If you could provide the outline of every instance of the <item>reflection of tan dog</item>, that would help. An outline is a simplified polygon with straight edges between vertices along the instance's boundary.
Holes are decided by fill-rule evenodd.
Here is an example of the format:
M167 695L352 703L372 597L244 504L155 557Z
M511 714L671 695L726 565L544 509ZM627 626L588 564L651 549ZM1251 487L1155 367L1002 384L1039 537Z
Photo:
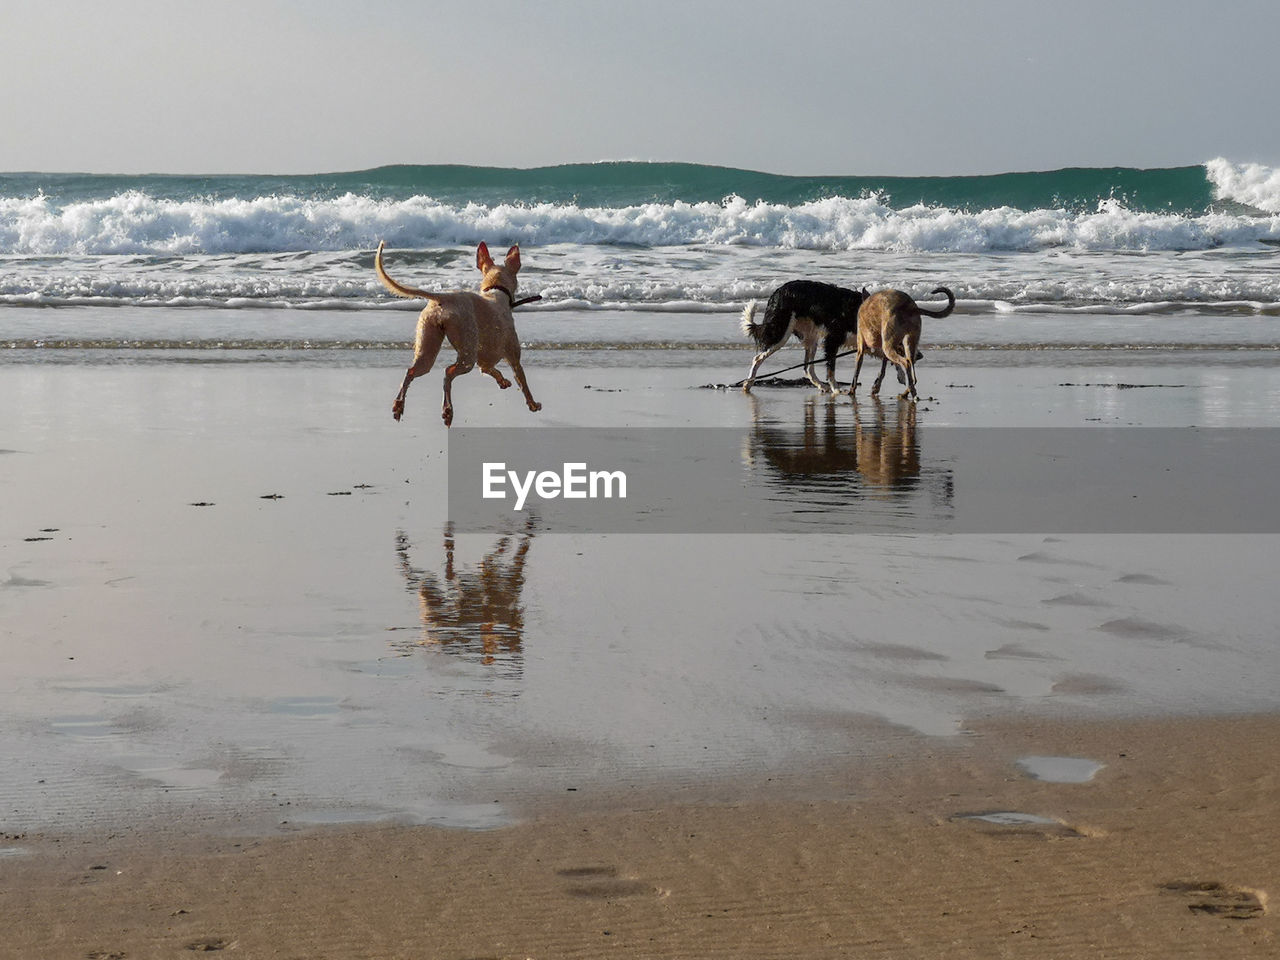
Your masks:
M475 365L494 378L503 390L511 384L495 367L503 359L509 363L530 410L535 412L541 409L530 393L520 361L520 346L512 317L520 258L518 245L510 248L501 267L493 261L485 244L481 243L477 250L477 268L484 274L480 292L432 293L405 286L391 279L383 269L382 256L384 244L380 242L375 259L375 270L382 283L394 294L408 298L423 298L430 301L420 314L417 326L414 359L406 374L393 405L393 416L398 422L403 414L407 390L414 379L429 372L446 337L456 350L458 359L445 370L443 416L446 427L452 423L451 383L455 377L466 373Z
M857 352L853 381L848 392L855 393L864 354L869 353L882 359L882 365L871 391L871 396L877 396L889 362L893 362L905 376L906 391L900 396L918 398L914 366L921 334L921 315L939 318L948 317L955 308L955 297L949 289L938 286L931 293L945 295L949 302L945 308L935 311L919 307L911 297L898 290L879 291L863 301L858 313Z
M521 657L524 625L522 600L526 560L534 534L530 523L515 538L503 536L477 567L456 571L454 561L455 539L450 523L444 530L445 569L442 581L430 572L416 568L410 563L408 537L402 531L396 534L396 551L407 586L417 591L423 632L422 646L435 645L454 652L477 655L482 663L491 664L500 660L518 662Z

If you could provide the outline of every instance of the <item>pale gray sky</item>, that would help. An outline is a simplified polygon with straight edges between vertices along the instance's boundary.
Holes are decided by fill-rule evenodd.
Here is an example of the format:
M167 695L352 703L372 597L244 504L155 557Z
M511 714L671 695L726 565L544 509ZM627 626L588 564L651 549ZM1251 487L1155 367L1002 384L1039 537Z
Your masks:
M797 174L957 174L1100 165L1167 166L1197 163L1219 156L1280 166L1280 124L1275 123L1275 43L1280 34L1280 4L1270 0L760 0L486 0L0 0L0 170L210 173L299 173L358 169L391 163L458 163L519 167L611 159L682 160Z

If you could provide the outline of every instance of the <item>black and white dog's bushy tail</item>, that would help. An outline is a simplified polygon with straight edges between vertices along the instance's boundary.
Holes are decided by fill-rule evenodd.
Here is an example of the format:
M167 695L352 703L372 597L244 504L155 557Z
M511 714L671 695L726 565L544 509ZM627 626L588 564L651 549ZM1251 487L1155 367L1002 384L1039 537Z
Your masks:
M753 320L756 308L756 301L752 300L745 307L742 314L740 325L743 334L753 340L757 346L763 348L762 338L763 334L763 324L758 324Z

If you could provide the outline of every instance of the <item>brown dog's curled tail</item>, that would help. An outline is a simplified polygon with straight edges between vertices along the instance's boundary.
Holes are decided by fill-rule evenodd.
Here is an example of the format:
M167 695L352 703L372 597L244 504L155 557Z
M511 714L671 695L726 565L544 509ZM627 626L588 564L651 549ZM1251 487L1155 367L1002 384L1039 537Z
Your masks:
M921 314L935 318L944 318L950 315L954 310L956 303L956 299L953 293L947 288L941 286L931 291L931 295L942 294L948 298L948 304L945 308L935 311L916 306Z
M382 256L385 241L380 241L375 257L375 270L380 280L387 289L398 296L413 299L421 298L430 299L435 298L439 295L403 285L389 277L384 269Z

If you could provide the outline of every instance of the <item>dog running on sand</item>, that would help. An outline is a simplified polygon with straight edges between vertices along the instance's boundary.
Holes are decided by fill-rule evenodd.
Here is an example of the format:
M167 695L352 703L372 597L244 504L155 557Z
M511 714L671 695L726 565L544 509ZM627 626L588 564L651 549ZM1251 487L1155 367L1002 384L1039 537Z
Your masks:
M393 404L393 416L398 422L403 415L407 390L414 379L430 371L446 337L456 350L457 358L445 371L442 417L446 427L452 423L451 385L454 378L470 371L475 365L495 379L502 390L512 385L495 366L502 360L507 360L531 411L538 412L542 405L533 399L520 361L521 349L512 314L520 264L519 246L510 247L501 266L494 261L484 243L478 245L476 264L483 276L479 293L463 292L433 293L405 286L389 277L383 267L383 243L379 243L375 259L375 272L385 287L398 296L429 301L418 317L414 357Z
M883 290L872 294L863 301L857 316L857 352L853 382L849 389L850 396L855 393L864 354L869 353L882 359L880 372L871 389L871 396L877 396L890 361L899 369L899 380L906 383L907 389L899 398L919 399L916 388L915 362L922 329L921 315L944 319L951 314L956 304L954 294L946 287L937 287L930 294L944 294L948 299L947 306L939 310L920 308L910 296L900 290Z
M770 295L762 324L754 321L756 302L752 300L744 310L741 323L742 332L754 341L758 349L749 374L742 386L744 392L750 392L760 366L767 358L784 346L793 332L804 344L804 372L814 386L822 388L812 369L820 340L825 348L828 387L833 394L838 390L835 380L835 358L840 349L856 336L858 312L867 290L860 292L817 281L795 280L781 285Z

